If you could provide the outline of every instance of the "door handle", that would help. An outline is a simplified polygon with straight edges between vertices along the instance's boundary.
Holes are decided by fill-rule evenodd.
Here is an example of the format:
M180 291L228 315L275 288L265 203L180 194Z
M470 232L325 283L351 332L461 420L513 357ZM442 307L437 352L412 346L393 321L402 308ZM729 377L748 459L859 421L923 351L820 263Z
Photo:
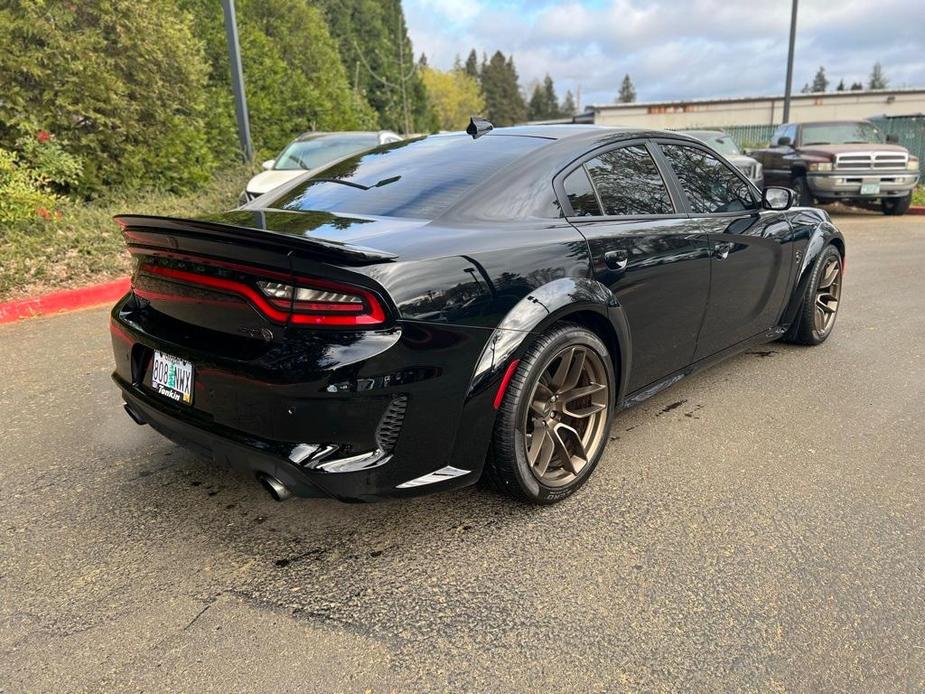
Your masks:
M606 266L612 270L623 270L627 267L628 261L628 251L620 249L622 250L613 250L605 252L603 257Z
M717 243L713 249L713 257L719 260L723 260L727 258L729 254L734 248L735 244L730 242L724 242L722 243Z

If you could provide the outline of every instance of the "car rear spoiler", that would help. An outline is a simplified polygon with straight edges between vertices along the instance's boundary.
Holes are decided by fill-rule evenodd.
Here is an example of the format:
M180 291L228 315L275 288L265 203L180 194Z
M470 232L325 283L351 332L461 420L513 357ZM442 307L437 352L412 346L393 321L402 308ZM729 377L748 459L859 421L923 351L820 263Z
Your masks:
M113 218L123 230L127 244L136 246L177 247L176 239L171 242L171 236L204 237L223 242L235 240L244 240L286 251L303 250L324 260L353 265L363 265L394 261L398 256L392 253L353 244L276 231L269 229L235 225L212 221L145 215L118 215Z

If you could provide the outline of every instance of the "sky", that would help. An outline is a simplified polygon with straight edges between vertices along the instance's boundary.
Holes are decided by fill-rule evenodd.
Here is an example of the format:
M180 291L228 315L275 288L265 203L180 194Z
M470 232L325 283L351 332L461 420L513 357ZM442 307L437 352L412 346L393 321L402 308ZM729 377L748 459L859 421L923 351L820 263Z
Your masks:
M581 105L613 103L624 74L631 74L640 101L783 94L791 2L787 0L443 0L403 0L410 35L416 54L425 53L431 66L449 70L458 54L464 61L471 48L491 55L496 49L513 56L524 90L549 73L561 98L567 89L581 90ZM892 87L925 87L925 0L800 0L794 73L794 91L799 91L824 65L833 90L840 79L866 82L873 64L879 60Z

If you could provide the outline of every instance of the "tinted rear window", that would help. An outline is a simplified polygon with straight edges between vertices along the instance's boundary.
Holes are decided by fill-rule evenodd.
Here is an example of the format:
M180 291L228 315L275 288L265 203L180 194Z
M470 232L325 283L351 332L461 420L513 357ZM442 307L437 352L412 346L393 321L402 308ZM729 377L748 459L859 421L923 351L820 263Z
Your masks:
M473 187L502 167L550 142L539 138L495 135L482 137L476 140L466 135L446 135L390 144L333 165L268 203L268 207L289 210L312 210L376 216L391 216L424 219L432 219L441 214Z

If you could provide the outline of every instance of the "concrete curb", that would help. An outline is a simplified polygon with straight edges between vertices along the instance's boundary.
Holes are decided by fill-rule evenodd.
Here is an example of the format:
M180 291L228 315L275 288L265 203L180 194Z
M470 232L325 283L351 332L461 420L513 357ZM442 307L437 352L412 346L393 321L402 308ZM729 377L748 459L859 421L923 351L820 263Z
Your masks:
M129 291L130 285L129 277L71 290L60 291L37 297L0 303L0 324L37 316L75 310L114 302Z

